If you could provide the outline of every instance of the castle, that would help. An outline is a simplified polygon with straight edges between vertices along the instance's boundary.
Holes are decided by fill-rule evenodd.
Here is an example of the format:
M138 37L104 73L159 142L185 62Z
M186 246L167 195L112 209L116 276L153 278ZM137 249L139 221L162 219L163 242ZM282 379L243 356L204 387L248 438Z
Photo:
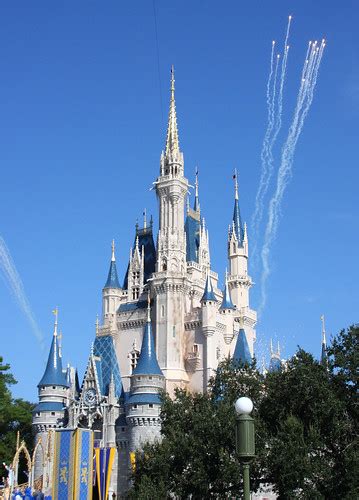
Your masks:
M250 308L249 296L252 280L248 273L248 239L246 225L242 222L239 205L237 178L235 184L233 217L227 216L230 223L228 234L228 271L224 277L224 290L218 288L218 275L211 267L208 231L200 208L198 177L197 172L193 208L188 204L189 184L184 171L184 158L180 147L176 113L174 72L172 68L169 114L165 150L161 153L159 174L154 184L159 206L158 232L155 245L152 218L148 225L145 216L142 229L137 225L126 274L121 285L117 274L114 242L108 276L102 292L102 320L97 322L95 339L90 351L86 370L81 386L75 369L71 367L63 368L58 335L57 313L51 347L45 372L38 385L39 401L33 412L33 424L35 440L51 453L50 433L61 428L85 428L94 430L95 446L115 448L116 452L109 492L119 494L128 488L131 454L146 442L158 439L160 435L160 390L164 389L171 395L177 386L192 391L204 391L219 362L230 355L243 361L251 361L255 339L256 312ZM40 454L35 463L35 478L47 475L47 484L51 484L51 470L45 471Z

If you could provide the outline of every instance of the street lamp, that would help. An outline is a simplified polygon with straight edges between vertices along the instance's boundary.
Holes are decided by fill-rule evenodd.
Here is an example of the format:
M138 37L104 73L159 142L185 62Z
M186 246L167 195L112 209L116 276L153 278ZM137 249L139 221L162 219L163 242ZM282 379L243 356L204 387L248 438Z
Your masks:
M248 397L240 397L235 403L235 409L237 414L236 431L236 448L238 456L240 457L243 463L244 500L250 500L250 489L249 466L250 459L252 459L255 455L254 419L250 415L253 409L253 403Z

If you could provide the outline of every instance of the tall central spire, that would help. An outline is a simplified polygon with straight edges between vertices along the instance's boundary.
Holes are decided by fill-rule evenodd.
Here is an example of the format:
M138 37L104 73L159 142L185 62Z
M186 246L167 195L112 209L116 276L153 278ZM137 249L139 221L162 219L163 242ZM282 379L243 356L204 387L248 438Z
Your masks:
M175 84L174 71L174 67L172 64L171 71L171 90L170 105L168 123L166 142L165 154L167 158L171 156L173 157L176 153L179 153L179 142L178 133L176 112L175 97Z

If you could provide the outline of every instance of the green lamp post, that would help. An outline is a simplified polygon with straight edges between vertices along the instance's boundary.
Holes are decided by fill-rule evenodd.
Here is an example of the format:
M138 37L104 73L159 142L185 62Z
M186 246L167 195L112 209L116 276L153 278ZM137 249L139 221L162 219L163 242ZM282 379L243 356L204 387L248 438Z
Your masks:
M236 431L236 448L238 456L240 457L243 463L244 500L250 500L250 489L249 466L250 461L255 455L254 419L250 415L253 409L253 403L248 397L240 397L235 403L235 409L237 414Z

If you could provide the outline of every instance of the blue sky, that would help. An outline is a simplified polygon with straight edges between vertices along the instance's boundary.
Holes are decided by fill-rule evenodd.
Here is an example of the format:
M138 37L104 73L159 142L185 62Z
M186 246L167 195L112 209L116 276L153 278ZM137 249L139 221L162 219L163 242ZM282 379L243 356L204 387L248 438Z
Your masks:
M0 8L0 236L5 240L23 282L29 302L49 348L54 321L51 311L58 304L63 338L64 361L78 365L82 375L95 329L96 314L101 312L101 290L108 272L111 239L116 238L118 270L123 277L136 222L145 206L158 222L155 194L149 190L158 173L160 152L164 145L168 97L170 64L176 68L176 96L181 148L185 155L185 173L193 184L195 164L199 166L201 207L210 231L212 267L223 276L226 265L226 236L233 209L232 169L236 167L240 174L240 201L243 218L250 223L260 172L260 149L266 125L265 91L272 38L282 44L288 15L293 14L287 77L284 98L283 130L277 152L290 123L308 40L325 37L327 42L314 101L295 153L293 176L284 197L278 235L272 249L268 301L257 330L259 344L280 339L285 357L293 353L298 343L318 356L320 351L320 314L325 313L328 333L334 333L358 320L358 280L357 250L359 243L357 200L358 172L359 61L357 30L359 8L354 0L342 3L322 1L229 2L156 1L159 55L158 68L153 5L151 1L133 2L3 2ZM29 324L4 281L0 281L1 353L19 381L14 394L36 400L36 386L44 368L43 356ZM250 271L257 284L251 292L252 307L259 305L260 267Z

